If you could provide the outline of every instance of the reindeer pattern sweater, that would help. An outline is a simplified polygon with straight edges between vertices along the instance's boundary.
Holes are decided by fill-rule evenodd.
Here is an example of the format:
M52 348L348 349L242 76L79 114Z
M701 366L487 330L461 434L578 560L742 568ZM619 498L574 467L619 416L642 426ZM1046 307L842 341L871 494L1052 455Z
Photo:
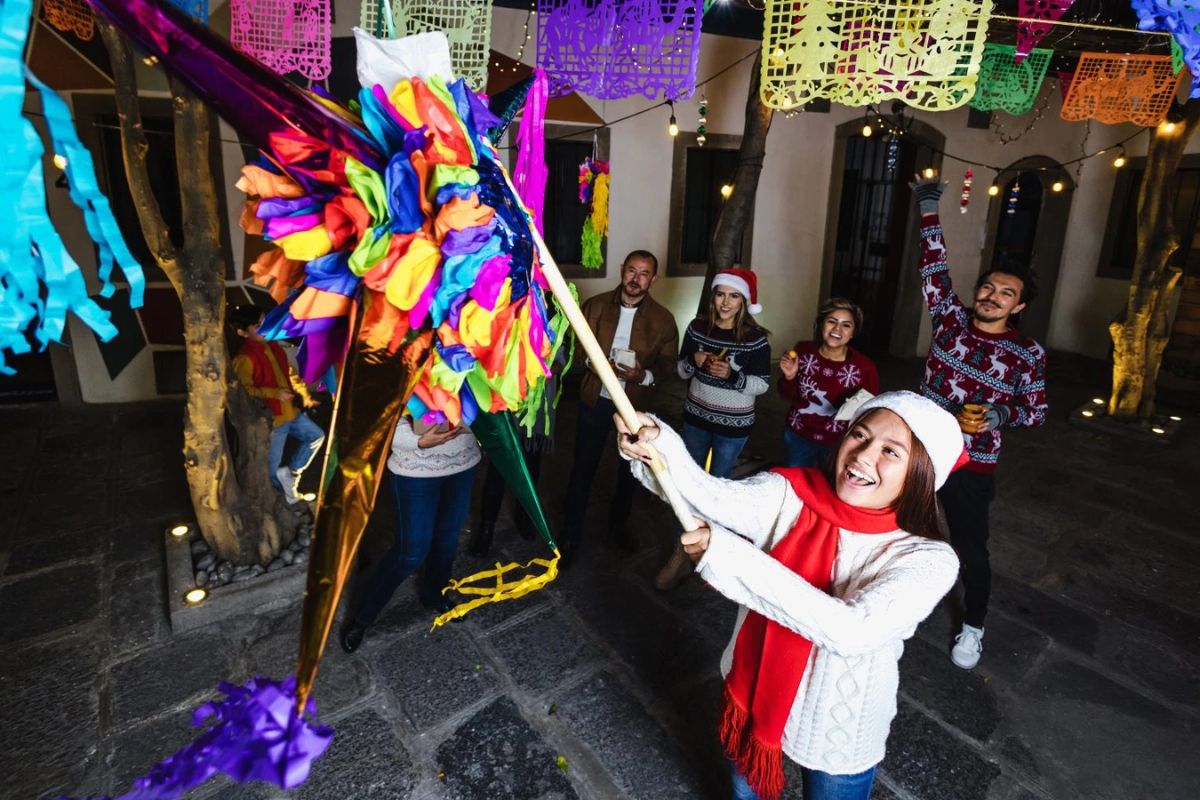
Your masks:
M1047 407L1045 388L1045 350L1041 345L1012 328L996 335L982 331L972 324L971 315L952 289L942 229L937 215L926 215L921 222L921 267L922 289L933 325L933 334L920 392L951 413L957 413L965 403L988 404L995 406L1006 426L1025 428L1037 427L1044 423ZM963 433L970 460L966 468L979 472L993 472L997 463L1001 447L1001 429L997 429L973 435Z
M879 377L876 367L870 359L849 347L847 357L843 362L831 361L820 354L818 341L798 342L794 349L799 360L799 369L794 379L780 378L777 386L780 396L792 403L787 418L788 427L796 434L819 445L830 446L837 444L847 425L846 421L837 421L834 417L842 402L861 388L873 394L879 394Z

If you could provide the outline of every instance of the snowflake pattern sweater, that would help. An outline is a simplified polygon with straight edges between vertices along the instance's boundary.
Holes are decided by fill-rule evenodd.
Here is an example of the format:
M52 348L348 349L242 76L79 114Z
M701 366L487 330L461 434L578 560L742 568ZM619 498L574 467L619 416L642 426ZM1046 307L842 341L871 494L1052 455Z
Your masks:
M1041 345L1012 328L998 335L981 331L972 324L971 315L954 292L949 274L942 228L937 215L926 215L921 222L921 267L922 289L933 324L933 335L920 389L924 395L952 413L957 413L964 403L989 404L995 407L1008 427L1034 428L1044 423L1047 407L1045 388L1045 350ZM974 435L963 433L970 460L966 468L979 472L993 472L999 458L1002 436L1000 428Z
M686 421L696 426L722 436L739 437L748 436L755 419L755 398L769 389L770 353L767 337L759 331L752 337L736 343L733 331L710 327L707 321L693 320L686 329L681 347L677 370L681 378L690 380L684 411ZM696 352L724 354L733 370L727 379L719 379L697 368L693 357Z
M849 347L845 361L833 361L820 355L818 341L796 343L795 350L800 363L796 377L792 380L781 377L777 385L780 396L792 403L788 416L788 426L795 434L820 445L831 446L837 443L846 427L846 421L835 421L834 416L845 399L860 389L864 389L873 394L879 394L879 377L876 367L869 358Z
M752 609L814 642L810 663L791 703L782 738L783 753L804 767L842 775L864 771L882 761L890 725L897 711L898 667L904 643L955 583L959 564L953 549L947 544L901 531L873 535L840 529L829 594L816 588L767 553L790 532L803 505L784 477L768 471L736 482L710 476L691 460L678 434L659 422L662 431L654 442L692 513L708 524L712 532L708 550L697 566L697 573L716 590L742 606L731 639L720 661L723 675L731 668L734 645L747 611ZM641 462L631 462L632 472L650 491L661 492L650 470Z

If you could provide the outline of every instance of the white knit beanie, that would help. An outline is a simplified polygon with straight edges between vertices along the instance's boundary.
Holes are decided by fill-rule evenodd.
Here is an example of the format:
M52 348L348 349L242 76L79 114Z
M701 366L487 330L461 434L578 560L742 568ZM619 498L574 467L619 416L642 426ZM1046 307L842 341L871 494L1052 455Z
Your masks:
M929 399L910 391L893 391L881 394L861 405L850 422L851 426L866 414L875 409L887 409L898 415L908 426L912 433L922 444L932 460L935 474L935 489L941 489L950 473L967 461L962 433L956 419Z

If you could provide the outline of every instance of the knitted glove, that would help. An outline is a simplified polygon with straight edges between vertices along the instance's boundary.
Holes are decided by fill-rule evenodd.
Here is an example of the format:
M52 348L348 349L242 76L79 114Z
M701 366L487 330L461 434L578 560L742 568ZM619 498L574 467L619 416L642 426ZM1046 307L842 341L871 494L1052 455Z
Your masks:
M944 185L935 179L919 179L910 184L918 203L919 210L922 215L938 213L938 201L944 190Z
M1009 410L1002 406L998 407L986 403L985 408L985 415L988 422L988 430L996 430L1007 422L1009 418Z

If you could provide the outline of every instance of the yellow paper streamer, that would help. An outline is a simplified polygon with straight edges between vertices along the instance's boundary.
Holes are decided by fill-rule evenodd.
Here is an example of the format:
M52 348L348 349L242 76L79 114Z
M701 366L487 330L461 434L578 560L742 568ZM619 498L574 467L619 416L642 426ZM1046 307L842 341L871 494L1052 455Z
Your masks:
M608 209L609 201L609 190L610 174L601 173L596 176L593 185L593 194L591 212L592 226L597 236L601 238L607 236L609 221Z
M475 598L459 604L434 619L431 630L447 622L464 616L473 610L486 604L516 599L543 588L557 577L560 552L556 548L552 559L535 558L524 564L516 562L504 564L497 562L494 568L476 573L458 580L454 580L443 590L443 594L452 591ZM545 571L539 574L526 574L513 581L505 581L505 575L515 570L529 570L541 566ZM492 586L474 586L488 580L496 581Z
M991 6L983 0L767 0L761 64L761 100L772 109L790 110L816 99L826 99L848 106L861 106L898 98L911 107L931 111L949 110L966 104L974 94Z

